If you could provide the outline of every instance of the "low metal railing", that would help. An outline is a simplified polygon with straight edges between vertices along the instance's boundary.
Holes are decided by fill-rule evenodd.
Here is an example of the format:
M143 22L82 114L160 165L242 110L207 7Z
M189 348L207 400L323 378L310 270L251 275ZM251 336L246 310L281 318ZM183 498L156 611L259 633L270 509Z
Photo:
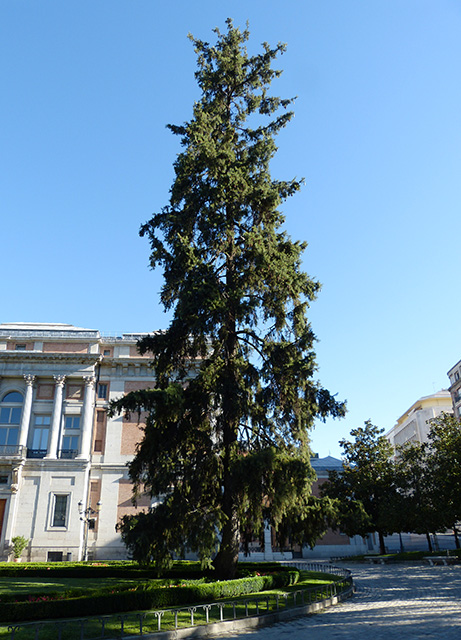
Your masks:
M58 451L58 458L61 459L74 459L76 458L78 454L78 450L76 449L62 449Z
M45 449L34 449L28 448L27 451L27 458L32 459L44 459L47 454L47 450Z
M302 588L280 594L276 594L242 597L232 601L208 603L176 608L114 615L108 615L86 618L0 625L0 635L7 625L10 640L61 640L68 637L77 640L101 640L111 638L123 638L127 636L142 636L163 631L169 631L229 620L234 620L269 614L324 601L349 591L353 585L352 577L350 571L331 565L312 563L296 563L288 562L289 566L296 565L303 570L318 571L338 576L343 579L326 585Z

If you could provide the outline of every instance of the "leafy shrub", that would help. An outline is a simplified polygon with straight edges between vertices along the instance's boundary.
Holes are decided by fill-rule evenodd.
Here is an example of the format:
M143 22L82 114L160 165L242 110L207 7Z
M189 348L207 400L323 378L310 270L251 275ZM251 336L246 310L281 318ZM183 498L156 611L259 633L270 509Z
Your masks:
M81 616L82 612L87 616L117 613L123 611L144 610L185 605L201 602L210 602L224 598L231 598L251 593L294 584L299 580L299 572L295 570L285 570L279 566L279 571L268 575L254 576L227 581L205 583L201 581L192 581L173 586L144 583L136 587L129 587L124 591L95 594L93 590L77 597L51 600L49 595L33 601L18 602L12 607L10 602L0 602L0 621L16 622L21 621Z
M22 536L16 536L11 539L13 556L17 559L20 558L22 553L28 544L29 540Z

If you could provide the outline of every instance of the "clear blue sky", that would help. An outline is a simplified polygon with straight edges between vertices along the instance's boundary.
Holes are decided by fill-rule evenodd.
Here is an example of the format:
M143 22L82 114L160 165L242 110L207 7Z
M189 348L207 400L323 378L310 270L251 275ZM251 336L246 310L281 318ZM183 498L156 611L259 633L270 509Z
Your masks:
M138 226L167 203L178 140L167 131L164 124L187 121L198 92L194 82L195 57L186 33L210 41L213 27L224 27L227 16L243 27L248 19L251 35L250 51L258 51L261 41L288 43L288 52L278 61L285 74L273 86L274 93L286 97L297 95L295 118L279 138L279 152L272 166L274 178L306 177L306 188L283 207L291 236L309 242L303 268L324 286L309 315L318 338L319 380L349 404L348 418L316 427L312 446L322 455L339 455L338 440L369 418L387 430L415 400L447 386L446 371L459 360L461 205L461 4L456 0L293 0L173 1L167 4L152 0L5 0L0 3L0 100L1 321L65 322L108 332L147 331L165 327L167 320L158 304L161 276L148 270L148 241L138 238Z

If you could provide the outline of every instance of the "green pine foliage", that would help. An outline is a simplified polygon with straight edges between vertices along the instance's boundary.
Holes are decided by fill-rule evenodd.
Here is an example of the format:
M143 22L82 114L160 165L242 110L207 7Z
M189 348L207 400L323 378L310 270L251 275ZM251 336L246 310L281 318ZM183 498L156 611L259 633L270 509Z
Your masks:
M132 393L112 404L112 413L148 411L143 438L128 469L136 490L157 497L156 505L147 513L124 518L119 529L135 560L167 567L173 555L195 550L205 565L218 552L213 563L221 577L234 576L240 543L261 535L265 522L273 525L281 537L292 535L292 540L312 544L325 527L321 501L312 497L311 488L315 476L310 464L309 433L316 418L343 416L346 408L316 381L315 337L305 313L319 290L319 284L300 269L305 243L291 240L282 227L284 219L278 207L301 188L300 180L273 180L268 167L276 151L275 136L292 119L291 102L269 94L270 83L282 73L272 68L273 60L285 50L283 43L273 47L264 42L261 53L249 56L245 47L250 32L238 29L228 20L225 34L216 29L215 45L191 37L197 57L196 79L202 94L188 123L168 126L181 140L182 149L174 164L175 175L169 204L142 226L141 233L151 244L150 266L163 268L164 280L160 302L173 313L169 329L140 340L139 352L151 354L157 382L156 389Z

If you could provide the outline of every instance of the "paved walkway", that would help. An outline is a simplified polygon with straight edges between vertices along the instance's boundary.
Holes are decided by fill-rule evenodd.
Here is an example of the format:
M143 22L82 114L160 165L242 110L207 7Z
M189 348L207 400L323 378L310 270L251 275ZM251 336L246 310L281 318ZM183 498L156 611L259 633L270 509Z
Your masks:
M241 638L247 640L416 640L422 639L461 640L461 565L428 567L410 564L362 566L350 564L358 592L351 599L321 613L278 624L257 630L223 636L228 640Z

